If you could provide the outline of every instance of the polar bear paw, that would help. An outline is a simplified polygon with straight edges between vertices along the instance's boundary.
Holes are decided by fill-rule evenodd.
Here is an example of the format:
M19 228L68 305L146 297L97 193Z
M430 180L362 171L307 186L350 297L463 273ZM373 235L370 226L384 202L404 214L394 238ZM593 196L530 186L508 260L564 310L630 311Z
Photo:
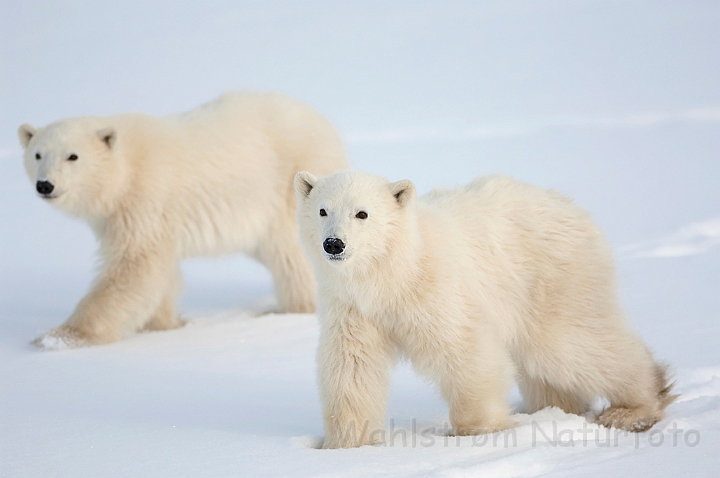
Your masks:
M83 347L90 345L90 342L89 342L72 331L64 327L60 327L49 331L31 342L31 344L43 350L60 350Z
M515 427L517 423L513 422L507 422L507 423L500 425L476 427L464 427L456 428L452 430L448 433L448 436L475 436L494 433L504 431Z
M648 430L656 423L662 419L662 412L652 410L647 407L640 407L632 409L620 407L611 407L603 412L597 419L597 423L609 428L612 427L632 432L642 432Z

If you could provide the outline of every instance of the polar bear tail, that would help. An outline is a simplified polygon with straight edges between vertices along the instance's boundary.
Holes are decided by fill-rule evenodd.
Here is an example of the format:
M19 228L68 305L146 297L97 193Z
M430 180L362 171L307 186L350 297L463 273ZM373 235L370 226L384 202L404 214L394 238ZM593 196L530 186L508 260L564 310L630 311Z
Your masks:
M655 381L658 397L660 404L660 409L663 410L672 403L679 397L679 394L672 394L670 393L674 387L675 383L669 373L667 364L663 362L655 362Z

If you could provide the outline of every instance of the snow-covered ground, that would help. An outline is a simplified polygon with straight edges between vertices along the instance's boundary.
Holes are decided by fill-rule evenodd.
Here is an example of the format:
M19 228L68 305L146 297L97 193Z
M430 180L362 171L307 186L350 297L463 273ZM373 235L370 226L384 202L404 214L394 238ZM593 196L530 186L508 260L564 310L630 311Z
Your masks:
M343 2L127 1L108 3L87 1L27 2L0 0L0 476L174 476L599 476L717 476L720 465L720 101L720 1L651 1ZM445 438L448 410L438 394L403 364L393 375L386 446L336 451L315 450L323 432L314 378L315 317L310 315L254 315L273 299L269 273L241 257L187 260L183 310L191 325L179 330L139 335L121 343L78 350L40 352L27 345L35 336L64 320L87 289L93 273L95 244L89 229L38 200L23 173L15 130L23 121L41 125L63 117L134 110L157 114L183 111L233 88L282 90L314 105L334 121L346 139L353 166L394 179L412 179L422 193L435 185L461 184L478 175L501 172L570 194L595 215L617 252L621 295L634 324L656 355L674 365L681 397L652 432L628 436L596 427L588 419L551 410L516 417L520 425L512 432L486 437Z

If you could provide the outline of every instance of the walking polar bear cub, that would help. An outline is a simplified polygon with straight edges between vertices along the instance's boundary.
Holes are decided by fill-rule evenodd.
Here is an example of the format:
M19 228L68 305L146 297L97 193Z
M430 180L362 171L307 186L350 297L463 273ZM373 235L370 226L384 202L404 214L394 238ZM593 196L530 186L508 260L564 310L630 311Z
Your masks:
M308 105L279 94L244 92L229 92L214 101L183 114L161 117L134 114L66 119L38 129L24 123L17 131L25 151L25 169L42 199L64 211L88 222L100 241L103 266L91 289L65 323L37 340L39 345L51 348L113 342L140 329L161 330L179 326L175 302L180 286L179 259L192 256L245 252L266 265L272 273L281 310L292 312L312 312L316 306L313 274L298 241L292 180L299 169L325 175L347 166L343 144L331 124Z
M505 396L516 375L528 414L548 406L557 406L569 413L584 414L597 396L607 398L611 406L597 418L599 423L632 431L644 431L662 418L664 409L673 399L664 366L655 362L647 348L629 327L616 297L613 261L610 248L589 214L560 194L500 176L482 178L458 189L438 189L416 201L415 186L409 181L392 182L359 172L343 171L322 179L303 171L295 176L301 239L316 272L321 333L318 354L318 374L325 429L324 448L351 447L374 443L373 430L383 430L389 369L398 356L408 357L418 371L435 381L450 408L450 419L456 435L472 435L497 431L513 426Z

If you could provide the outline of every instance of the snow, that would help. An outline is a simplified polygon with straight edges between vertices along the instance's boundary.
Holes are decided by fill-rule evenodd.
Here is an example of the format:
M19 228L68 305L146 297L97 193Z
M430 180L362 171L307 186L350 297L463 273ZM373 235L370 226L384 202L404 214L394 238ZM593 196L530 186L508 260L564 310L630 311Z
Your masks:
M720 465L720 231L720 3L703 1L631 2L576 1L418 2L145 2L130 0L109 5L80 0L35 3L0 0L0 476L194 476L620 476L716 476ZM437 392L402 363L394 373L388 409L387 446L335 451L315 450L323 436L315 379L316 318L311 315L257 315L273 306L270 276L260 265L241 257L189 260L183 266L187 284L181 307L190 324L171 332L147 333L107 346L40 352L28 342L66 319L93 279L96 244L88 228L37 200L24 174L15 130L23 121L41 125L63 117L134 110L154 114L177 113L237 87L278 90L310 102L330 118L345 137L354 167L394 179L411 178L422 193L434 186L465 183L476 176L500 172L567 193L592 212L617 252L620 294L634 326L658 357L673 365L681 397L668 410L668 417L647 433L615 437L589 420L551 409L516 417L518 428L490 437L444 437L449 412ZM515 389L509 398L519 410L520 398Z
M44 350L62 350L72 348L75 344L69 343L64 339L60 337L55 337L51 335L43 335L31 343Z
M720 245L720 217L690 224L669 235L647 243L634 244L620 248L620 252L631 253L631 257L639 258L644 257L655 257L659 258L670 257L677 257L702 254Z

